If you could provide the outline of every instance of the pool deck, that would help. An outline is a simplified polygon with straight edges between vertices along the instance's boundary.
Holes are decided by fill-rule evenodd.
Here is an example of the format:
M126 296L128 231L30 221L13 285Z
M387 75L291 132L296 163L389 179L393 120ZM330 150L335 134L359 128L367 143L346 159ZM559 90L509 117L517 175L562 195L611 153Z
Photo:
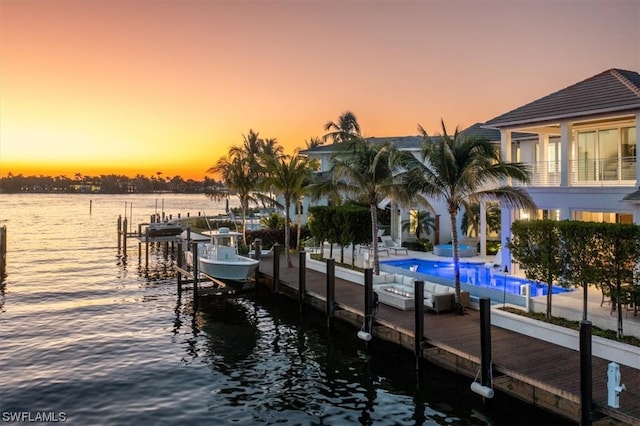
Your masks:
M614 311L612 314L610 302L602 303L602 295L598 289L592 287L588 289L587 305L588 319L593 325L602 329L617 330L617 317ZM552 295L552 314L571 320L578 321L582 320L583 302L583 292L582 289ZM430 252L420 252L410 251L407 255L398 256L394 255L388 256L384 255L380 257L380 261L409 259L414 258L436 261L451 261L451 258L437 256ZM634 317L633 312L625 313L623 319L624 335L640 338L640 315ZM531 310L535 312L546 312L546 296L536 296L531 298L532 305ZM486 257L476 256L461 259L461 262L476 263L484 263L493 261L494 255ZM509 274L526 279L523 273ZM356 265L363 267L361 262L356 259ZM329 252L325 250L325 257ZM336 253L334 249L334 258Z
M498 327L491 326L494 389L578 421L580 413L580 393L579 352ZM479 312L469 308L466 315L425 313L425 337L428 347L422 353L427 360L470 378L470 383L477 374L480 363L480 325ZM610 361L593 356L592 372L594 412L597 416L605 416L603 423L615 419L621 424L640 425L640 370L623 365L620 366L622 380L627 390L620 395L620 409L607 406L607 368ZM413 345L414 311L404 311L381 304L376 312L372 344L379 338L391 341L411 350ZM364 308L363 285L335 278L336 317L356 325L361 322ZM322 310L326 299L326 274L308 269L305 274L307 295L306 302ZM282 255L280 259L280 292L294 297L297 293L299 279L298 258L295 254L292 259L294 267L288 268ZM553 306L582 314L582 292L572 292L553 296ZM594 318L611 319L609 306L600 306L600 293L589 293L589 320L595 324ZM380 258L419 258L444 260L430 253L410 252L404 256L387 255ZM274 259L263 259L260 264L260 273L273 278ZM626 317L624 324L626 335L632 334L629 329L640 330L640 318ZM333 258L340 259L340 251L334 247ZM478 263L489 259L473 257Z

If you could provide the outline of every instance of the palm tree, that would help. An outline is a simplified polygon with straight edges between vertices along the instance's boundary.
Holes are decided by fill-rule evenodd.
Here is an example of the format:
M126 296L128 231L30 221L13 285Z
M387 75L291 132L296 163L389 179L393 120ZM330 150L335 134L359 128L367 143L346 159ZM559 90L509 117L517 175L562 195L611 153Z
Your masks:
M324 125L324 130L330 133L323 135L323 140L331 139L335 143L344 142L360 136L360 126L355 115L351 111L347 111L340 115L337 123L330 121Z
M463 235L477 237L479 236L480 216L480 203L471 203L463 214L460 228L463 234ZM498 204L492 203L487 204L485 214L486 216L487 232L499 232L501 225L500 209Z
M306 148L307 150L314 149L323 145L325 143L324 142L321 138L317 137L312 137L305 141Z
M450 218L453 250L455 297L458 313L464 313L460 300L460 274L457 217L458 211L465 206L483 199L497 200L506 203L507 206L532 210L537 207L529 195L522 188L505 185L498 186L503 180L510 178L526 183L530 177L526 168L522 163L510 163L502 161L499 151L487 139L461 136L456 128L453 136L448 135L444 122L442 121L442 135L432 139L423 128L418 126L423 138L421 154L423 162L411 170L408 185L415 190L445 202Z
M276 138L270 138L268 139L263 139L260 145L260 154L263 155L272 156L278 158L284 156L283 147L278 143Z
M411 233L415 233L417 239L420 240L423 231L427 236L431 234L431 232L435 230L435 219L430 212L426 211L412 210L410 213L410 219L403 221L402 225L402 229Z
M229 156L244 156L245 158L250 164L251 169L255 171L257 175L257 178L262 176L264 173L264 168L261 162L261 156L266 155L277 157L281 157L283 154L283 147L279 145L276 138L264 139L259 137L259 133L250 129L247 135L243 135L243 143L240 145L232 146L229 151Z
M220 158L216 164L206 171L209 173L213 173L220 176L221 180L226 184L227 188L212 192L212 197L227 195L229 191L235 193L239 198L242 214L241 222L242 226L243 241L246 245L246 216L249 209L250 202L256 201L255 194L256 183L255 172L251 165L247 152L239 151L233 156Z
M290 255L290 214L289 214L291 203L296 201L300 198L304 191L304 185L311 175L312 171L312 162L306 157L296 155L292 156L286 155L280 158L269 155L265 155L261 158L264 162L266 172L266 176L263 182L266 188L270 188L276 193L281 195L284 200L285 224L285 257L288 267L293 267Z
M230 148L229 155L232 156L244 154L248 155L248 159L252 160L257 162L257 155L260 151L261 140L258 132L254 132L251 128L246 136L243 133L243 143L240 145L235 145Z
M420 193L407 191L405 186L401 185L408 170L408 165L415 161L415 157L408 152L397 150L393 144L388 143L375 145L359 137L346 142L342 150L332 157L332 165L330 173L333 183L332 187L338 189L341 193L352 196L369 207L371 215L371 236L374 258L374 273L379 275L378 236L377 208L380 202L387 198L401 205L408 205L415 203L431 207L425 198Z
M220 158L214 166L207 170L208 173L219 174L228 188L212 191L209 195L213 198L227 197L230 191L234 193L239 197L242 213L242 227L243 239L246 244L246 218L250 203L274 204L273 198L258 191L265 176L265 169L260 158L264 156L271 156L278 159L282 156L283 148L278 144L276 139L263 139L259 137L259 133L250 129L247 135L243 135L243 144L231 146L227 157Z

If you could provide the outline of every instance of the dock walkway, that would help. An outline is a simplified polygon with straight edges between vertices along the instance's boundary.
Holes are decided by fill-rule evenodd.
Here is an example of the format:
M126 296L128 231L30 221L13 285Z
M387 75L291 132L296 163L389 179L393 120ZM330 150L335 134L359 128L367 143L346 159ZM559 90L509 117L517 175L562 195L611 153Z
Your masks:
M495 389L576 420L580 420L580 359L579 352L501 328L491 326L491 341ZM472 378L476 376L480 363L480 316L478 311L467 309L467 315L462 316L449 313L425 312L424 337L429 348L422 354L429 361ZM640 426L640 370L620 365L622 381L627 388L620 396L620 409L615 409L607 406L607 368L610 361L593 356L592 367L594 412L606 415L627 424ZM386 337L408 348L412 345L414 333L414 311L404 311L380 304L375 317L374 338ZM335 300L338 308L362 315L364 308L364 286L335 277ZM326 277L324 273L306 269L306 288L308 296L324 302L326 293ZM288 268L282 255L279 271L280 285L297 292L299 272L297 256L292 256L294 268ZM262 260L259 267L260 273L273 278L274 261L270 258Z

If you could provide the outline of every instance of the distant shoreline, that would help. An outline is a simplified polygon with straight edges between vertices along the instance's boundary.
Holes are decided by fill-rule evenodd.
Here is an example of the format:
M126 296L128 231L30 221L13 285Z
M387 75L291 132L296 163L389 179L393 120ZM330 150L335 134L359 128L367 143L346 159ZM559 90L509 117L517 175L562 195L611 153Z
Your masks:
M83 176L77 173L73 178L65 176L29 176L9 174L5 177L0 178L0 193L60 193L117 194L144 194L167 193L199 194L218 193L225 188L224 184L208 178L198 181L191 179L186 180L179 176L170 177L154 176L149 177L138 175L132 178L122 175Z

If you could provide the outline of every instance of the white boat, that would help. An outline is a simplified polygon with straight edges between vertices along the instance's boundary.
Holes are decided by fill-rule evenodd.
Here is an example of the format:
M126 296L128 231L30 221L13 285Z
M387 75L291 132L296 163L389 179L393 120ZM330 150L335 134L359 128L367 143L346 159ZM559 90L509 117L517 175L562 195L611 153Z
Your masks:
M211 243L198 243L198 265L199 271L209 276L217 279L244 282L255 270L259 262L258 260L238 255L238 242L242 235L241 233L229 231L229 228L223 227L218 230L203 232L203 235L211 235ZM185 252L187 264L193 267L193 254L190 250Z

